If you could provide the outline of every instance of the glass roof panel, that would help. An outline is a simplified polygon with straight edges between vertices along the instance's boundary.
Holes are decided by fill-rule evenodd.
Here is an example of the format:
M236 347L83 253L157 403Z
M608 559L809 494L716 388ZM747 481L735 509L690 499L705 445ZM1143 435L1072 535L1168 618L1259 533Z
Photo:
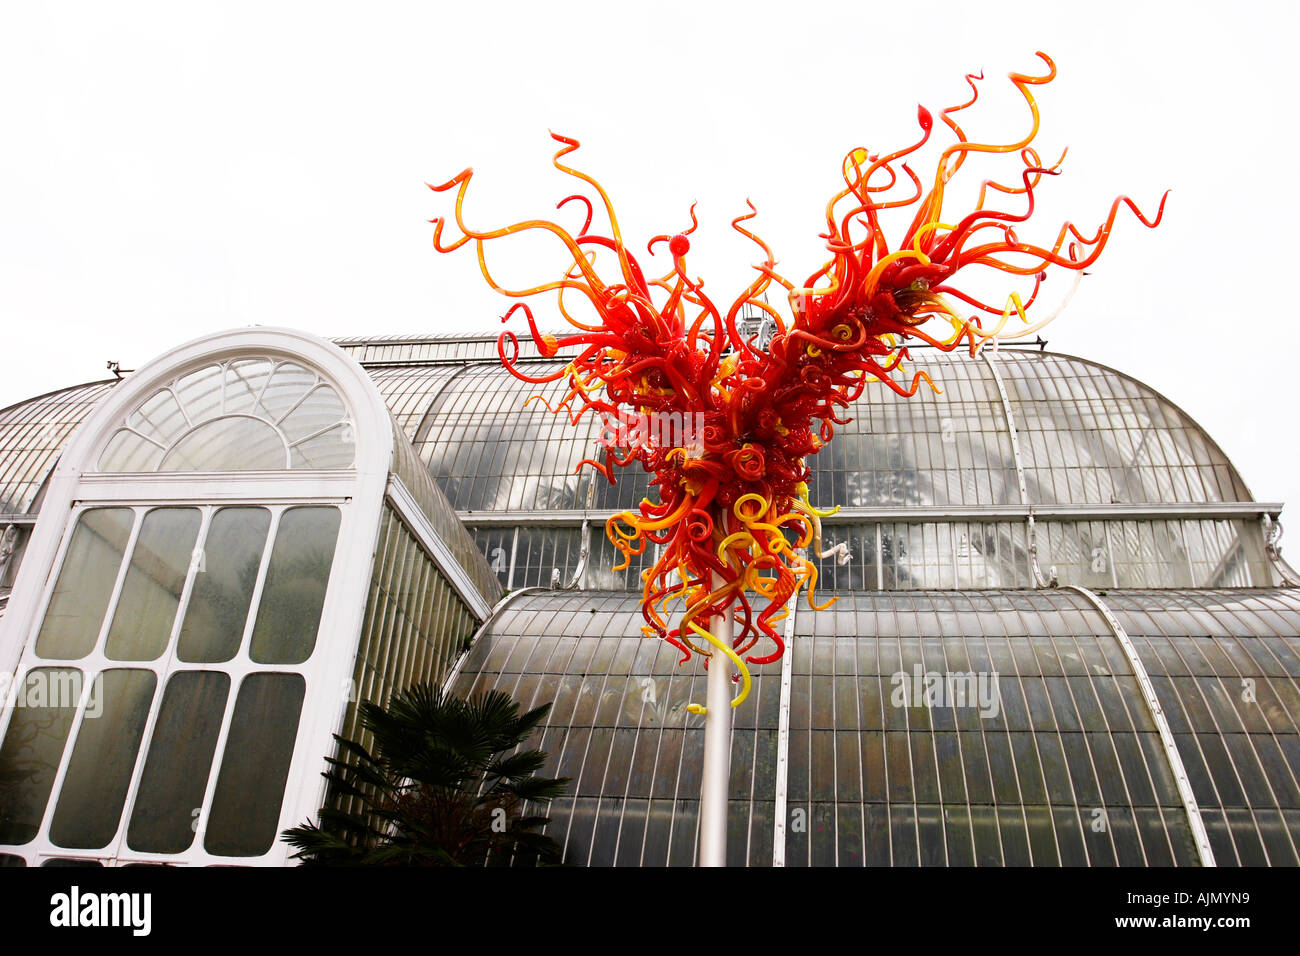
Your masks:
M591 508L633 507L647 491L647 477L637 468L625 469L616 488L576 471L580 460L593 454L601 423L588 415L577 428L545 409L543 399L554 407L568 391L565 382L539 386L514 380L496 364L494 339L408 338L341 340L340 346L367 364L407 438L413 440L458 511L584 508L592 490ZM1215 444L1175 406L1139 384L1109 369L1069 356L1005 349L996 357L1021 435L1030 499L1039 504L1250 500L1247 488ZM923 390L907 401L882 388L868 388L832 444L812 460L814 501L856 507L995 505L1020 503L1014 466L997 387L985 362L923 349L912 362L939 382L943 394ZM288 362L269 370L254 360L202 368L176 384L180 397L159 393L127 423L163 445L216 410L265 416L290 428L331 425L291 416L316 383L314 373ZM67 436L111 382L42 397L0 412L0 490L9 511L25 511ZM1188 539L1171 531L1168 585L1187 573L1175 557L1187 548L1193 581L1217 570L1197 567L1198 554L1230 551L1233 540ZM1124 586L1123 555L1167 546L1111 535L1112 559ZM920 566L929 567L930 543L909 541ZM1244 583L1225 565L1223 583ZM933 568L933 574L969 575L959 565L953 572ZM542 360L536 370L556 367Z
M1195 851L1170 768L1137 687L1106 623L1080 595L1064 591L840 593L833 611L796 613L787 780L788 811L801 810L807 829L787 828L786 865L1050 864L1195 865ZM640 638L636 595L617 592L552 592L522 595L501 614L472 648L454 690L497 688L527 693L527 705L555 702L542 738L548 772L575 777L569 796L549 807L550 829L577 862L623 865L693 862L701 728L684 706L704 693L698 659L678 668L672 647ZM1300 729L1293 677L1270 676L1254 655L1277 662L1264 640L1300 640L1300 596L1284 591L1109 591L1105 598L1132 632L1165 708L1222 863L1295 861L1300 830ZM780 692L780 664L758 669L752 698L736 712L732 757L730 863L770 864ZM1234 615L1251 636L1206 635L1207 609ZM1239 694L1247 678L1258 688L1259 714ZM1229 640L1250 650L1235 660L1222 645ZM892 638L904 620L912 637Z
M71 434L110 391L115 382L109 381L79 386L44 395L0 411L0 514L27 514L37 500L38 494Z

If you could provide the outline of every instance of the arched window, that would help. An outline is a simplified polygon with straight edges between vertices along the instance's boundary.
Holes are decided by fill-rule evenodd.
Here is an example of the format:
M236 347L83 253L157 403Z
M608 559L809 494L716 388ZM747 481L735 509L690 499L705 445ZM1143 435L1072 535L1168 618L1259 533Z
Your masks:
M351 468L355 458L353 427L340 395L315 372L292 361L261 357L235 359L198 368L169 382L136 407L113 434L98 461L100 472L180 472L255 471Z
M392 451L392 420L365 372L328 344L300 333L257 328L218 335L178 348L136 372L111 393L68 446L42 513L64 517L38 525L33 539L47 570L5 617L0 670L15 674L21 701L0 724L0 769L13 765L0 791L0 851L42 866L72 859L103 862L282 863L288 851L277 839L281 828L301 821L295 798L320 790L319 767L347 698L338 689L352 673Z

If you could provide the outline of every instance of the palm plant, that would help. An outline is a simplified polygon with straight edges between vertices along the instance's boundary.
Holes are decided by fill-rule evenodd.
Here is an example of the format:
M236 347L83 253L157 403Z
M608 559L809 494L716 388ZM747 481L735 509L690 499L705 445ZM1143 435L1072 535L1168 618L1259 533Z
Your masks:
M551 800L564 792L569 780L537 777L547 755L538 749L518 749L550 709L549 703L520 715L518 702L495 690L469 700L458 699L429 684L419 684L395 694L386 708L367 701L358 707L363 728L373 734L373 747L335 735L341 752L324 775L332 784L332 798L353 798L363 808L357 813L342 809L334 799L319 811L320 825L309 822L283 832L284 839L300 851L294 855L306 864L458 866L560 863L561 849L554 840L537 832L549 818L521 815L523 805Z

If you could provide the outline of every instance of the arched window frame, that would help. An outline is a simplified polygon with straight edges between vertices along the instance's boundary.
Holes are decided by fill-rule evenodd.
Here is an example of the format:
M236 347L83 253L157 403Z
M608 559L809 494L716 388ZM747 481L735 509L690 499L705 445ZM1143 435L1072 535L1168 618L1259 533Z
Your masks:
M185 605L177 613L165 652L152 662L107 660L102 637L77 665L88 675L112 668L150 669L157 675L153 701L114 838L102 849L87 851L55 846L48 834L83 714L79 711L68 737L37 838L23 846L0 851L20 853L34 866L58 858L182 864L285 864L291 851L277 836L268 853L251 858L208 854L202 839L241 682L251 673L288 672L302 675L306 685L276 832L301 822L304 807L314 808L324 803L321 756L329 752L346 704L393 453L393 429L388 411L370 379L354 360L318 337L288 329L254 328L206 336L163 354L119 385L77 431L53 473L44 505L0 628L0 672L22 681L31 670L61 665L35 655L36 639L78 518L94 507L119 506L145 511L162 507L199 507L204 530L220 506L251 505L270 507L274 521L288 509L303 506L337 506L340 522L315 646L301 665L265 665L252 662L245 652L220 665L178 662L175 650ZM206 365L257 356L289 361L309 369L338 393L354 426L355 456L350 469L192 472L96 472L106 445L132 411L174 380ZM172 855L129 850L126 834L167 679L176 670L221 670L232 680L195 838L189 849ZM0 740L16 708L0 707ZM142 517L136 516L133 534L138 534Z
M137 404L109 438L98 462L98 470L105 473L283 470L347 470L354 464L354 428L342 397L318 371L281 356L234 356L188 369ZM234 423L245 429L227 437L219 453L240 455L240 438L248 445L256 438L247 428L275 436L275 443L256 453L281 460L263 467L244 461L227 468L204 469L177 467L182 448L199 436L209 435L215 426ZM307 449L320 439L326 439L326 447L316 451L332 463L312 466ZM129 460L149 467L125 467Z

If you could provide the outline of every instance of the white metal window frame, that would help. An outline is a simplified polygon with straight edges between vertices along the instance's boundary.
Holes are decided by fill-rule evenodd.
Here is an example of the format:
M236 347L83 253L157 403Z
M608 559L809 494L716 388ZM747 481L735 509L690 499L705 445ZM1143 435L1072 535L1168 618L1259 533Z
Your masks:
M264 397L282 367L301 368L299 363L280 356L232 356L218 362L201 364L195 369L187 370L146 398L136 408L142 408L158 396L167 393L186 423L165 445L130 423L130 416L110 435L100 458L122 433L134 436L135 442L156 446L160 458L150 472L177 473L178 469L164 467L179 446L207 426L227 419L248 419L265 425L275 432L281 444L284 457L284 468L275 470L305 470L293 463L292 448L341 428L350 429L351 422L345 417L293 440L285 430L285 424L317 391L328 391L337 398L337 390L321 378L320 373L309 367L302 370L314 372L315 380L303 388L299 397L275 418L267 408ZM222 373L221 400L218 408L210 411L207 418L195 421L177 386L191 375L219 367ZM227 402L230 373L240 374L236 368L242 361L256 363L264 360L269 367L267 377L248 411L228 411ZM100 468L108 473L120 473L120 468L103 468L105 461L99 460Z
M24 845L0 848L38 865L55 857L126 863L284 865L293 849L278 838L268 853L257 857L215 857L203 849L203 832L241 680L249 673L288 671L303 676L306 688L276 832L312 818L324 801L326 784L320 775L345 713L393 454L391 418L375 386L358 364L334 346L314 336L289 329L255 328L206 336L165 353L118 386L77 431L56 468L4 618L0 620L0 672L16 676L34 667L77 666L87 678L105 668L153 669L158 681L115 839L106 848L84 852L52 845L47 833L82 717L79 712L69 733L38 837ZM167 651L153 662L107 661L100 643L79 662L50 661L35 656L35 641L77 518L92 507L198 507L260 504L276 511L294 505L333 505L340 508L340 526L316 646L302 665L259 665L248 659L243 647L233 660L219 665L187 664L174 659L183 606L179 609ZM205 473L92 473L106 444L127 415L169 381L203 365L244 357L268 357L293 361L311 369L338 391L355 426L356 458L352 469L327 472L300 471ZM168 675L180 670L221 670L232 677L223 725L213 757L199 830L190 849L178 854L137 853L126 848L125 836ZM7 729L13 707L0 712L0 740ZM263 573L273 542L268 538Z

